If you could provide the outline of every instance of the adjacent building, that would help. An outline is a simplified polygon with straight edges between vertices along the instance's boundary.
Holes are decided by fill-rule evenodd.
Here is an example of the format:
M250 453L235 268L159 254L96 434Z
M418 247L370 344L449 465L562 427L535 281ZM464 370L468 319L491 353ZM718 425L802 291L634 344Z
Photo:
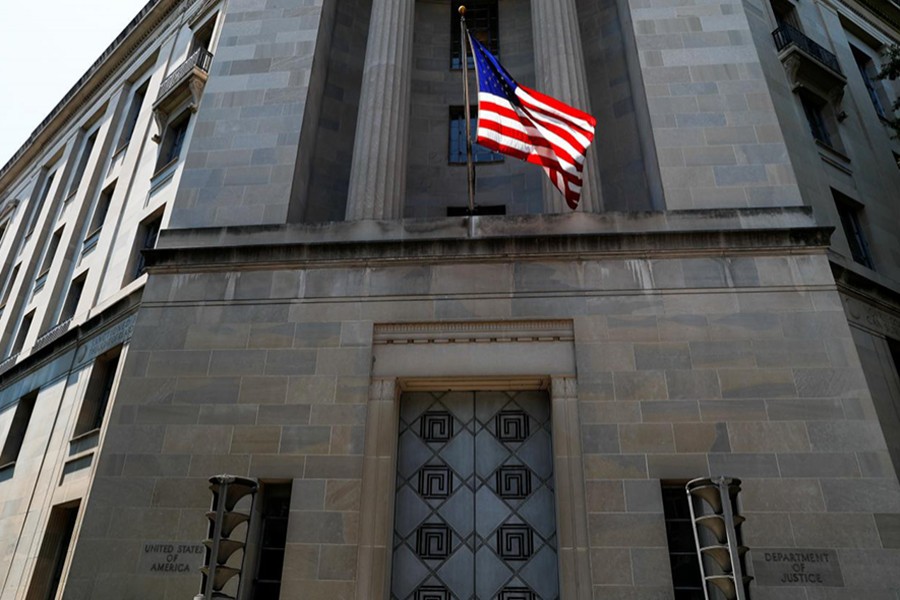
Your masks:
M900 5L888 0L471 0L468 25L520 82L590 111L599 121L580 210L570 211L539 169L476 147L477 211L467 212L462 61L456 0L151 0L0 172L0 597L36 599L187 599L205 591L211 478L225 474L251 479L256 488L232 508L250 514L223 545L217 590L236 598L584 600L726 598L832 600L897 600L900 587L900 146L886 123L899 86L876 78L888 46L900 42Z

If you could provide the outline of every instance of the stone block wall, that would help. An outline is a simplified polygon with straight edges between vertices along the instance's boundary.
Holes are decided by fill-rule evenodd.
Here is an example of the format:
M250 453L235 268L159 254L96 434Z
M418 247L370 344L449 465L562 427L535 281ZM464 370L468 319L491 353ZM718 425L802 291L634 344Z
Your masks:
M308 101L309 87L325 0L303 0L287 3L277 0L237 0L229 5L196 122L186 161L192 166L184 172L173 209L169 227L178 228L219 225L284 223L287 219L304 114Z
M744 541L752 548L832 548L839 557L846 587L828 591L828 598L890 598L899 584L900 553L886 549L900 508L900 490L825 256L817 252L715 252L594 255L576 259L553 252L554 242L512 260L492 260L493 251L460 262L431 255L427 241L398 261L388 246L356 246L366 262L305 262L254 270L228 250L229 259L201 272L188 266L151 275L76 551L67 593L73 598L117 598L138 586L160 598L188 597L197 591L199 575L162 577L139 570L140 547L149 540L200 540L206 535L207 477L222 472L294 483L282 597L359 598L378 593L358 586L365 503L391 503L390 495L364 497L366 438L379 423L368 409L373 373L384 375L372 338L376 323L510 323L551 319L572 321L576 401L563 437L577 437L583 471L584 552L593 566L579 575L595 597L660 598L672 594L660 493L661 482L724 474L743 478ZM454 363L449 352L415 352L403 373L447 373ZM754 585L754 599L786 598L784 589ZM820 598L821 588L792 588L788 597ZM478 375L492 372L490 359L478 363ZM450 240L440 241L441 255L453 256ZM522 358L542 359L522 346ZM471 366L454 373L464 379Z
M802 203L796 181L748 21L754 4L728 0L722 2L651 0L647 2L629 2L643 78L668 209L730 207L792 206Z

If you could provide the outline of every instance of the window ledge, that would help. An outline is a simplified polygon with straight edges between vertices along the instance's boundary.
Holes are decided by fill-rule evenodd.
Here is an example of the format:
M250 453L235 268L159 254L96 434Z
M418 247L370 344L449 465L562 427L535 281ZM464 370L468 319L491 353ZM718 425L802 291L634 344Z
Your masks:
M852 174L851 159L842 152L827 144L817 139L815 142L820 156L823 161L839 170L848 174Z
M72 444L78 443L86 440L92 437L98 436L100 432L100 428L95 428L79 434L71 438L69 443Z
M101 229L97 229L90 233L85 238L83 243L83 247L81 252L81 256L84 256L92 251L97 245L102 228Z
M180 156L175 158L174 158L159 168L157 170L151 177L151 186L159 179L163 178L180 160Z
M0 465L0 472L11 470L15 466L17 461L13 460L2 465Z
M150 184L150 188L148 192L148 196L152 196L156 192L173 178L176 169L180 161L180 157L174 159L162 167L151 177Z
M111 156L111 161L113 161L117 158L129 147L130 139L116 149Z

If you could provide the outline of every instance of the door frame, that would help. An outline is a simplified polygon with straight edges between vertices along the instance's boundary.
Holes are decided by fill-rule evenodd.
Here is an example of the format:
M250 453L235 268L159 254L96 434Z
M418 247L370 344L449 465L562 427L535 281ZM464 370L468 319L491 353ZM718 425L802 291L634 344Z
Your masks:
M389 598L390 588L400 396L407 391L500 391L545 390L550 395L560 589L560 600L590 600L592 595L586 498L574 358L574 339L571 321L534 322L498 322L495 326L506 334L502 337L487 335L488 340L472 339L480 349L495 344L511 352L491 352L491 367L498 375L472 374L468 376L452 370L459 363L453 355L457 351L466 352L467 343L424 343L417 337L415 365L391 358L391 344L379 344L379 328L386 338L397 331L390 326L376 326L373 353L376 364L381 363L370 383L362 478L356 599ZM545 374L523 374L517 346L526 345L530 368L544 361ZM433 324L425 324L418 330L436 337L439 333ZM493 324L478 323L479 335L489 334ZM404 335L409 335L413 325L401 324ZM509 336L510 325L514 326L521 336ZM529 328L544 333L543 337L529 335ZM428 366L430 376L419 375L424 364ZM549 328L559 335L546 336Z

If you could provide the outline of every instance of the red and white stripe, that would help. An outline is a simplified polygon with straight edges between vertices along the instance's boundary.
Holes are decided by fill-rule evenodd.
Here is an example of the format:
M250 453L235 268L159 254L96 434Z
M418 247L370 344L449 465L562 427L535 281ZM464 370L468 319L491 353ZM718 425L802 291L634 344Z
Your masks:
M520 105L516 106L506 98L485 92L479 92L477 142L486 148L543 166L554 185L563 193L570 208L576 209L580 199L583 182L582 176L586 151L594 137L596 121L592 116L550 97L518 84L515 93Z

